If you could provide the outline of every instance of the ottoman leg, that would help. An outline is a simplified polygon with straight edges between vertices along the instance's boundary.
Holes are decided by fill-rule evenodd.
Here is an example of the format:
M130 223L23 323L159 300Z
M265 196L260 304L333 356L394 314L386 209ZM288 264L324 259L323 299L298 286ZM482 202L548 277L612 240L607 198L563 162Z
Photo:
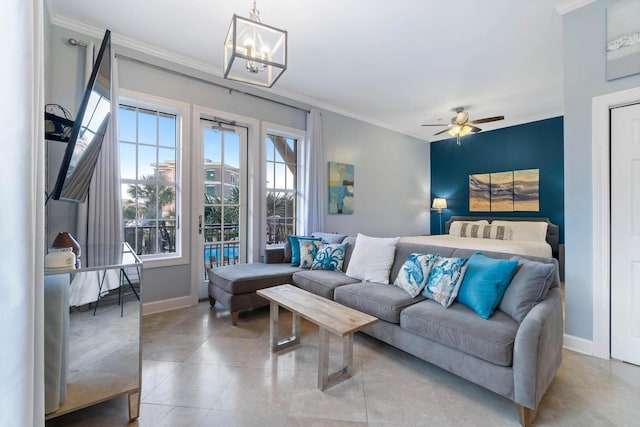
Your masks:
M238 311L237 311L229 313L231 314L231 321L233 326L236 326L238 321L239 313Z
M211 307L215 306L216 300L211 296L209 296L209 300L210 304Z

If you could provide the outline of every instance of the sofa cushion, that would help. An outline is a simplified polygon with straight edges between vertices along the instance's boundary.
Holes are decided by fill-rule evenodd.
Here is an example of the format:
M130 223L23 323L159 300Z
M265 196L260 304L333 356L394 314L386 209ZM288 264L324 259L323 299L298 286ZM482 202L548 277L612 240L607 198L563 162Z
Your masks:
M316 270L323 270L342 271L342 267L346 250L347 244L337 244L323 244L318 250L312 264L311 269Z
M502 300L499 305L499 309L512 317L516 321L521 322L532 308L545 297L554 278L555 270L554 264L535 261L517 257L518 265L516 272L507 288Z
M349 285L341 286L335 289L334 297L335 301L383 320L394 323L399 323L401 310L424 299L422 296L412 297L400 288L392 285L367 282L362 282Z
M287 283L291 283L293 273L299 270L299 269L288 264L273 264L251 263L249 264L236 264L213 268L208 271L209 281L226 292L232 294L242 294L256 291L256 290Z
M352 260L347 267L346 274L351 277L360 280L385 284L389 284L389 275L391 267L394 261L395 249L400 238L385 238L371 237L358 232L354 251L353 249Z
M432 300L427 300L405 308L402 312L400 319L400 326L404 329L431 340L492 363L504 366L512 366L514 343L519 324L504 313L498 311L488 320L480 319L474 311L464 305L457 303L452 304L447 310Z
M338 271L322 270L303 270L293 273L293 282L296 286L320 296L332 300L334 299L334 291L337 287L349 284L359 283L359 279L354 279L347 276L343 273Z
M482 318L487 319L491 316L501 300L515 272L518 263L516 259L501 260L488 257L479 252L477 252L469 258L467 265L467 270L462 281L458 295L457 301L471 308L479 314Z

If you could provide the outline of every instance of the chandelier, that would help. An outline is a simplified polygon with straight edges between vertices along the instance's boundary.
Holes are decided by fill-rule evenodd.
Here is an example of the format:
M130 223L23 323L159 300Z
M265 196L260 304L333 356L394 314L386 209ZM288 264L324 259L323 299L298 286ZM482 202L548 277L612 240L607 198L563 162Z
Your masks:
M260 21L259 13L254 0L249 19L234 14L224 44L224 78L270 88L278 79L287 68L287 31L264 24Z

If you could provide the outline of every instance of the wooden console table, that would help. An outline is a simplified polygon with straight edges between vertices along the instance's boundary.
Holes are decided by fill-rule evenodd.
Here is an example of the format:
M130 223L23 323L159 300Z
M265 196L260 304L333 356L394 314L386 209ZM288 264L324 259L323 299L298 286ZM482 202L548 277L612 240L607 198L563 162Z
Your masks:
M364 327L377 322L377 318L288 284L258 290L257 294L270 301L270 341L271 351L276 352L294 346L300 342L299 315L319 327L318 389L323 390L345 380L351 376L353 357L353 334ZM343 338L343 368L333 373L329 374L329 332ZM292 336L279 340L278 333L279 305L292 312Z

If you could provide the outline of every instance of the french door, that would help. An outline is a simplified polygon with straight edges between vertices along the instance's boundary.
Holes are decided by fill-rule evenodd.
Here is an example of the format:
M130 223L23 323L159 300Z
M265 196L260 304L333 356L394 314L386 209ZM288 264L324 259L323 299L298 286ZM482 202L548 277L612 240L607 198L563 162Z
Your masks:
M246 262L247 252L247 216L246 212L247 188L247 129L243 127L200 119L200 128L199 173L194 173L194 188L199 188L198 215L195 222L198 245L199 270L198 275L201 279L199 294L200 299L207 297L207 271L212 267Z

